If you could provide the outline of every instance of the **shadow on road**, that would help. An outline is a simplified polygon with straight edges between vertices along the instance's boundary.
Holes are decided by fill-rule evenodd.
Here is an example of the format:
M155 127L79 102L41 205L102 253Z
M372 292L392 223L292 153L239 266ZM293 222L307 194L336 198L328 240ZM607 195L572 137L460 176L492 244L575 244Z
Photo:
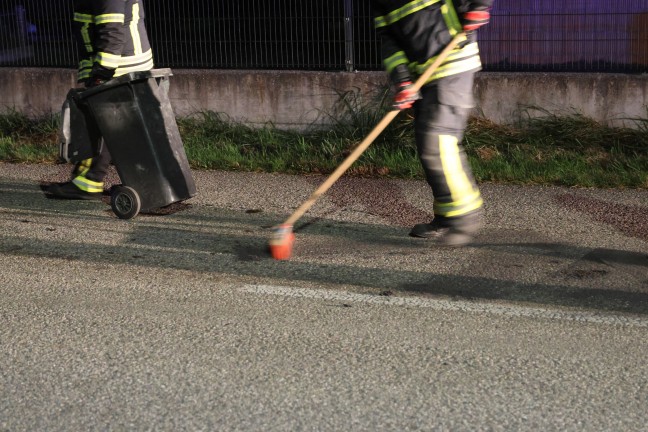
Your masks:
M402 227L361 224L321 219L304 218L304 223L295 228L298 233L294 260L274 261L267 252L268 227L282 220L281 216L256 211L251 212L196 206L172 215L136 218L133 222L118 220L103 202L53 202L45 199L36 188L24 184L3 182L0 186L0 220L14 220L18 214L22 223L32 224L42 237L44 225L52 233L51 238L31 240L6 232L0 236L0 252L7 255L55 258L96 264L100 263L171 269L277 279L296 284L303 282L364 287L394 294L405 293L455 299L517 302L558 307L570 307L648 315L648 254L612 249L594 249L552 241L523 242L515 238L515 233L486 232L475 245L462 249L438 249L405 235ZM110 240L114 233L128 233L120 243L67 241L60 232L71 228L75 224L96 238ZM547 280L535 281L528 277L529 266L555 266ZM607 283L620 275L633 281L633 285L624 290ZM93 234L92 224L97 222L112 227ZM447 269L436 267L441 262L455 264ZM96 213L97 206L105 206L106 213ZM402 264L411 262L420 263L419 267ZM79 213L92 208L92 213ZM463 268L455 263L465 263Z

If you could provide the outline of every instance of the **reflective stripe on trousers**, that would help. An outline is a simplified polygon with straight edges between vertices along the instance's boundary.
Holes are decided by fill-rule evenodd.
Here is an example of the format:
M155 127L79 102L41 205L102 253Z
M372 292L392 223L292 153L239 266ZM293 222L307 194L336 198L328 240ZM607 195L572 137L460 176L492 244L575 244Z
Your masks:
M450 78L444 78L424 87L421 92L423 98L415 103L415 128L417 148L427 181L432 189L434 197L434 215L449 217L457 217L476 211L482 207L483 201L461 142L473 102L472 93L472 74L463 74Z

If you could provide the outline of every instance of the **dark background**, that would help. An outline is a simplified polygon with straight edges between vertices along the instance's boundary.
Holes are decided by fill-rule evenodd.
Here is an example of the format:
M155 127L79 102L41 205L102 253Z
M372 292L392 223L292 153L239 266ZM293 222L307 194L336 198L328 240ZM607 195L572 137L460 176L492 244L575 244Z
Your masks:
M375 36L369 0L195 0L182 2L169 0L146 0L147 23L157 67L243 69L382 70L379 57L379 42ZM648 0L496 0L490 24L480 31L480 46L485 69L493 71L648 72ZM0 0L0 66L76 67L76 46L71 34L72 1L60 0Z

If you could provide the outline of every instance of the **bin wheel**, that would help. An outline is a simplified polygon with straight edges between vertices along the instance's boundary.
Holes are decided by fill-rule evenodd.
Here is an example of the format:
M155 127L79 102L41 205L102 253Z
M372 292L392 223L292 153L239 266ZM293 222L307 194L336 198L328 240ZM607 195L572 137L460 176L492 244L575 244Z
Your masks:
M136 216L140 212L141 206L141 201L137 192L131 187L121 185L113 187L111 194L111 207L114 213L121 219L130 219Z

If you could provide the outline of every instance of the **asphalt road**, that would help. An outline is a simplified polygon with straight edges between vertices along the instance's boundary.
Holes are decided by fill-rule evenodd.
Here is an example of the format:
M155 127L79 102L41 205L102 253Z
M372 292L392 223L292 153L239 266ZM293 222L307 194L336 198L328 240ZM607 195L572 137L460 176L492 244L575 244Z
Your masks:
M297 224L293 259L283 262L271 259L266 250L269 227L283 221L324 178L247 173L194 172L199 194L188 201L125 221L117 219L106 202L46 200L38 183L65 179L69 167L0 164L0 431L145 430L312 431L648 431L648 191L481 185L486 204L486 227L471 247L447 250L407 236L409 226L428 219L432 206L427 185L418 181L342 179Z

